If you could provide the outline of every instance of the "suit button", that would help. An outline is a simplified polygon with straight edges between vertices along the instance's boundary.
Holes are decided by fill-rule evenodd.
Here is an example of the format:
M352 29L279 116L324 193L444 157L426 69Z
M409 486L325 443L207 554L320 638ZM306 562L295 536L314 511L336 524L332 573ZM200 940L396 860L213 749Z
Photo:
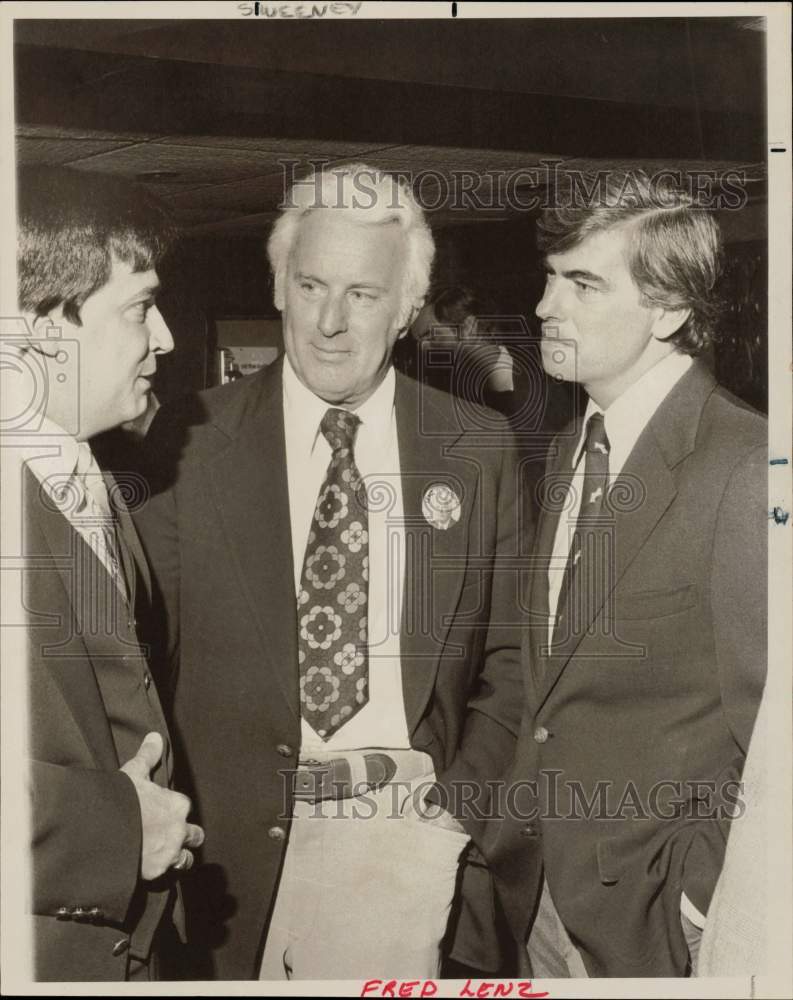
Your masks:
M542 744L548 740L550 733L545 727L541 726L534 730L533 739L534 737L535 742Z
M152 677L147 671L144 675L144 686L147 691L150 689L152 682Z
M281 826L274 826L268 829L268 836L273 840L277 842L283 842L286 838L286 832Z
M62 906L57 909L55 915L58 920L68 919L71 917L71 913L67 908Z
M282 756L287 758L293 756L294 751L289 745L283 743L276 745L276 750L278 754Z
M112 954L117 957L125 953L128 949L130 945L130 942L128 938L124 938L115 943L112 949Z
M89 919L88 912L84 908L80 907L75 907L72 911L71 915L74 920L79 921L84 921Z
M520 831L521 835L528 838L536 838L539 832L536 823L532 822L528 822Z
M93 907L88 911L87 915L90 920L94 921L98 920L103 916L103 912L97 907Z

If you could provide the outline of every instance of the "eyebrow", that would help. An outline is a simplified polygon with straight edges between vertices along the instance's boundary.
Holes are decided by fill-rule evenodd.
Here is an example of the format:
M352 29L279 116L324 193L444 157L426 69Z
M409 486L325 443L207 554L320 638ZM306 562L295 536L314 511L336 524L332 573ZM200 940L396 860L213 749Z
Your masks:
M355 282L348 286L349 289L370 289L385 292L389 290L385 287L374 282L364 281ZM309 273L299 271L295 273L296 280L310 280L327 288L327 283L321 279Z
M558 272L546 261L543 262L543 266L546 273L551 274L561 273L562 276L569 280L587 281L598 286L606 288L610 288L611 284L608 280L594 272L589 271L585 269L571 269Z
M125 308L135 303L149 299L154 299L162 287L158 282L149 286L140 289L125 302L122 308Z

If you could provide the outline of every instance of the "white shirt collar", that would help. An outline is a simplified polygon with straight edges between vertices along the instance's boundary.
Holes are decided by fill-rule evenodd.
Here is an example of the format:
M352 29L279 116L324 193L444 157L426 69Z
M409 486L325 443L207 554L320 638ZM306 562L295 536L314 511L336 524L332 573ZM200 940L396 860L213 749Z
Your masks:
M60 510L74 523L74 514L69 512L74 499L70 492L64 493L64 487L76 475L81 477L78 489L88 490L101 511L109 514L109 501L105 485L88 442L78 440L58 424L45 416L41 416L36 430L17 435L5 435L3 439L3 467L7 468L7 463L19 463L15 467L27 466L34 475L56 508ZM13 475L18 476L20 471L15 471ZM74 526L81 530L79 523Z
M283 365L283 385L286 432L289 436L290 444L300 454L308 455L312 453L320 432L320 424L325 412L334 405L314 394L298 378L286 356ZM385 376L373 394L354 411L361 421L357 441L363 433L369 443L386 442L394 405L396 379L393 367L389 367Z
M72 475L77 467L80 454L90 447L87 442L78 442L76 438L46 416L42 416L36 430L17 435L8 435L5 443L14 447L7 449L7 456L12 454L20 461L27 464L42 483L54 476L62 478Z
M587 423L593 413L603 413L610 448L609 457L609 471L611 479L621 471L636 442L660 405L680 378L687 372L693 362L692 356L673 351L652 367L627 389L604 411L590 398L585 412L582 430L572 463L573 469L578 466L584 446Z

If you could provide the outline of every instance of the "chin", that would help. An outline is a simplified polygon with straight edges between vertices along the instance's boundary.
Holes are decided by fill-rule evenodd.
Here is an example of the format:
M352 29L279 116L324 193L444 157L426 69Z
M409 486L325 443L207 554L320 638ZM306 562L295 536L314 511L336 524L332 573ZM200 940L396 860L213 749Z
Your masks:
M330 405L335 406L343 406L348 398L348 394L338 390L319 388L312 390L314 394Z
M148 395L146 395L136 401L135 405L128 408L123 417L116 426L127 424L140 418L145 413L148 408Z
M543 359L543 368L545 373L552 379L557 382L562 381L574 381L574 376L563 367L558 364Z
M312 377L306 380L305 384L314 394L325 400L343 400L346 396L349 388L347 384L342 384L336 379L332 377L328 378L326 372L312 372Z

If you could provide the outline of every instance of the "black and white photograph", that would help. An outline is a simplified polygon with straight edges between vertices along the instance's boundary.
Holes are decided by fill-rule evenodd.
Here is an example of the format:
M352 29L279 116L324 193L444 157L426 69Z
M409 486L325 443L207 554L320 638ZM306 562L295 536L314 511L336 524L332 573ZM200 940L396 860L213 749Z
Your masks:
M793 981L791 333L791 7L786 4L249 2L3 4L0 460L2 464L2 992L26 995L314 995L386 997L790 997Z

